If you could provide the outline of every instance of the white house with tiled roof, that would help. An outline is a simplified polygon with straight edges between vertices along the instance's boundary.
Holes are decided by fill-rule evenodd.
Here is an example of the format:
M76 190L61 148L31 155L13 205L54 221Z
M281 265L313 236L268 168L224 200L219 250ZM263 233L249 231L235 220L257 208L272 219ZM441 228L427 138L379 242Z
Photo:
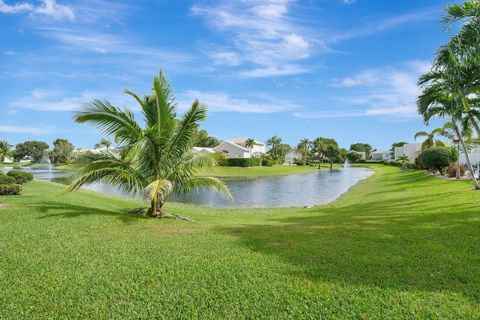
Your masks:
M217 152L221 152L228 158L244 158L259 157L265 153L265 143L255 140L254 144L251 148L246 146L246 141L249 139L245 137L238 137L221 142L218 146L217 146L212 149Z

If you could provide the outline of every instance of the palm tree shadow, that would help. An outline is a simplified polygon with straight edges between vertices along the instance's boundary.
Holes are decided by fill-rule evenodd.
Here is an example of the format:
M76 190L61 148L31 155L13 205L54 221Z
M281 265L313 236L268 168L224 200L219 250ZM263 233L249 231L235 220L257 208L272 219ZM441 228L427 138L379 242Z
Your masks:
M475 263L465 263L479 260L480 250L476 247L464 245L468 239L475 239L480 227L478 217L478 206L469 203L457 206L450 216L444 214L445 207L441 205L422 211L421 201L409 201L403 198L395 200L370 202L339 207L323 208L315 208L312 212L313 216L273 218L263 225L245 225L218 230L233 236L243 245L254 251L273 256L287 262L291 267L285 272L314 281L383 288L391 288L399 290L448 291L461 293L477 302L480 270ZM417 210L418 214L414 216L403 214L405 208Z
M74 218L82 216L112 216L117 217L126 223L130 222L135 219L142 218L141 216L131 214L127 211L121 210L110 210L87 206L82 205L66 204L61 202L55 201L50 201L34 204L29 205L29 207L32 207L36 210L44 214L37 219L45 219L59 217L70 218Z

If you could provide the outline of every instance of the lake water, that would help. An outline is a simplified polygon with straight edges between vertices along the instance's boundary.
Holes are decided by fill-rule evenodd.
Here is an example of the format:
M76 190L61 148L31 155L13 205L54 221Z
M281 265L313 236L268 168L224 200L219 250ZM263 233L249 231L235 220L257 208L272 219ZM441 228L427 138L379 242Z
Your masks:
M352 186L371 175L374 171L364 168L343 168L331 171L325 170L311 173L274 177L261 177L249 179L235 180L224 180L233 195L233 199L228 199L224 196L211 190L200 190L188 195L183 195L170 199L176 201L193 203L216 207L248 208L255 207L294 207L309 206L328 203L334 200L344 193ZM23 169L33 173L36 178L64 184L69 183L69 172L57 170ZM120 191L116 188L102 183L86 186L86 189L116 195L133 196ZM12 168L2 168L6 171Z

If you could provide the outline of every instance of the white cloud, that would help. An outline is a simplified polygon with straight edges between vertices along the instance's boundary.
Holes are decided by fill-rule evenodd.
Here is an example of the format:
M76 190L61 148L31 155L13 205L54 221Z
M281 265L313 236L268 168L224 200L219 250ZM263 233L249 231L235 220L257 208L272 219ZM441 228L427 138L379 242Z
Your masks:
M217 50L209 55L219 65L223 57L226 65L235 66L242 64L253 64L254 68L242 72L242 76L247 77L251 74L255 78L261 69L269 72L260 72L265 76L275 76L295 74L307 72L308 68L300 66L298 63L311 57L313 51L312 46L316 42L309 38L305 29L295 22L289 12L290 1L284 0L269 0L265 1L250 0L241 2L224 2L220 5L208 7L204 6L193 6L192 13L204 17L207 24L212 28L226 35L230 46L228 49L229 55L225 56L219 56ZM284 68L279 72L272 71L278 66L288 64L289 68ZM232 56L234 59L232 64Z
M420 93L417 83L419 75L427 71L430 67L430 63L425 61L410 61L399 66L365 70L359 72L351 76L341 79L334 79L331 85L342 90L347 89L348 91L336 97L334 103L340 107L333 110L312 111L298 112L293 115L302 118L321 118L344 117L354 117L375 116L405 118L413 118L418 117L416 105L416 99Z
M51 132L49 129L45 129L37 128L29 126L20 126L4 125L0 124L0 132L5 133L10 133L29 134L38 135L50 133Z
M49 112L70 112L79 110L83 104L87 103L95 98L102 99L107 98L112 103L119 106L126 105L135 105L132 99L128 96L124 94L114 92L86 91L76 96L66 95L64 92L52 90L42 90L39 89L31 91L29 95L10 102L9 106L12 110L25 109Z
M290 111L296 107L288 103L269 98L265 99L261 102L253 102L247 99L231 97L228 93L222 92L204 92L192 90L182 94L179 105L183 110L189 107L193 100L197 98L200 102L206 104L210 112L227 112L250 113L270 113L286 111Z
M71 7L57 3L56 0L42 0L40 5L36 5L29 3L16 3L12 5L6 4L4 0L0 0L0 13L7 13L11 14L20 13L28 13L34 15L40 15L52 17L56 20L68 20L72 21L75 20L75 15L74 11Z
M346 4L353 4L357 1L355 0L343 0L343 3Z
M306 73L310 71L309 69L296 65L284 65L279 67L277 66L273 66L240 71L239 73L240 77L253 78L272 77L277 76L292 75Z

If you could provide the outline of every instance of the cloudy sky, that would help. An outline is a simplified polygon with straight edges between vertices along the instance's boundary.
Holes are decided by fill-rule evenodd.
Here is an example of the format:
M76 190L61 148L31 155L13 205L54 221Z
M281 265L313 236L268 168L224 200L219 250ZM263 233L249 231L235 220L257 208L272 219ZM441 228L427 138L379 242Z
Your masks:
M215 136L225 139L241 135L263 140L276 134L292 145L302 138L335 137L344 148L355 142L367 142L378 148L387 148L395 141L412 141L414 132L425 129L415 110L416 82L419 74L426 71L438 46L447 41L448 34L440 23L443 8L452 1L434 0L397 1L387 0L254 0L231 1L223 0L201 1L160 0L152 1L54 0L0 0L0 137L14 144L29 139L43 140L50 143L57 137L68 138L78 146L91 148L100 138L92 127L73 123L73 115L88 99L101 98L135 110L136 105L121 89L128 88L141 94L149 94L153 77L162 67L174 88L180 109L186 108L196 97L209 106L209 116L202 126Z

